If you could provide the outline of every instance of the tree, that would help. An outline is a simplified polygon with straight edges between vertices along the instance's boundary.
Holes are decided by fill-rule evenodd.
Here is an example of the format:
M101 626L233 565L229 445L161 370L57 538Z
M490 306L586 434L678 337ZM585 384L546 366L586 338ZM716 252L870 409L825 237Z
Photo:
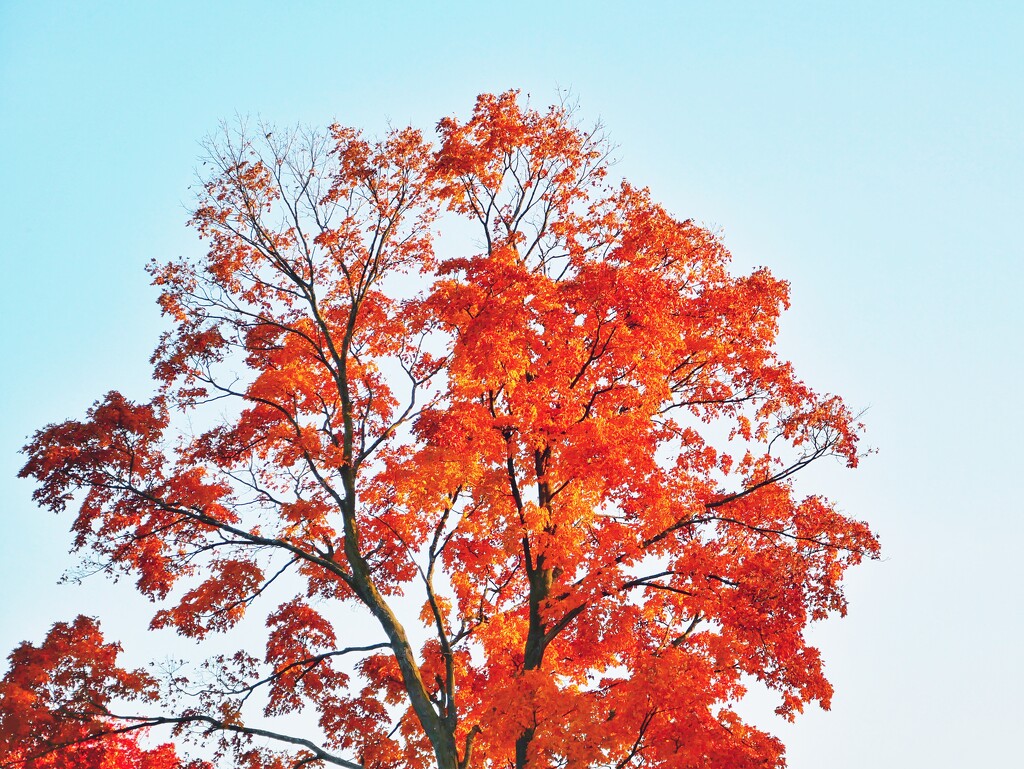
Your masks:
M109 735L101 741L94 741L69 747L58 756L55 752L37 758L19 759L18 755L14 753L14 760L26 769L178 769L182 766L172 745L168 743L151 750L143 749L138 743L127 735Z
M152 749L145 749L131 737L124 734L108 734L104 739L68 746L60 755L54 752L33 758L23 758L16 752L7 757L9 761L26 769L180 769L184 766L180 761L172 744L167 743Z
M143 688L144 674L119 670L115 664L119 649L118 645L103 643L97 622L80 616L72 623L56 623L39 648L23 642L10 656L10 669L0 685L0 758L5 766L13 765L27 769L179 769L183 766L173 745L168 743L147 750L138 742L145 728L136 723L120 723L108 718L80 718L75 714L84 710L101 711L112 696L137 696ZM207 763L195 762L188 769L213 769Z
M608 180L607 146L599 129L583 130L564 106L536 112L512 93L480 96L469 120L441 119L436 146L410 127L373 141L338 125L328 133L230 130L209 145L208 169L191 222L210 246L204 257L150 267L170 327L153 356L158 393L145 403L111 392L79 419L45 427L31 438L22 475L36 479L38 503L54 511L76 506L75 545L113 574L129 575L159 605L151 624L198 640L262 620L266 653L219 655L162 679L122 668L92 619L59 626L72 649L70 682L21 699L11 695L23 663L16 655L1 691L0 734L31 752L69 745L68 725L99 735L112 723L173 728L179 737L215 745L218 765L384 767L764 767L784 764L779 740L742 722L733 707L751 677L780 694L779 713L790 719L811 701L828 708L831 689L804 633L809 623L846 609L840 580L847 567L879 552L873 533L819 495L799 496L791 476L825 456L856 466L860 425L840 399L811 391L773 349L789 286L763 269L734 277L725 247L710 231L670 216L644 189ZM360 609L378 633L368 644L349 641L352 607ZM479 241L467 249L452 235L472 225Z

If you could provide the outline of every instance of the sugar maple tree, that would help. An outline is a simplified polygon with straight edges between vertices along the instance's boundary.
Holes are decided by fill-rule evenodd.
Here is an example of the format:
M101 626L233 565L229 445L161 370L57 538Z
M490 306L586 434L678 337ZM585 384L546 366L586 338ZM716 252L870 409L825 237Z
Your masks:
M733 276L723 244L703 227L673 218L642 189L607 179L606 144L562 107L533 111L512 93L480 96L469 120L441 119L435 145L413 129L393 130L378 142L336 125L326 134L229 133L210 145L209 169L192 222L210 246L204 257L151 267L171 327L153 355L158 395L140 404L112 391L80 419L49 426L31 438L22 475L37 479L37 502L55 511L75 506L75 546L112 573L130 575L158 607L150 625L199 640L236 629L248 651L213 656L164 678L119 667L117 651L90 618L56 626L42 646L19 648L0 687L0 743L17 756L42 755L105 733L166 725L180 738L212 746L217 766L469 767L764 767L784 764L780 741L740 720L733 707L751 678L778 692L784 717L831 698L818 653L804 638L809 622L846 609L840 580L847 567L878 552L873 534L820 496L799 496L792 475L825 456L856 466L859 425L838 397L814 393L773 350L788 286L764 269ZM350 642L353 606L378 634L366 644ZM439 231L464 232L474 227L475 249Z
M169 743L150 749L143 748L133 738L123 734L107 734L104 738L68 746L59 753L49 752L39 756L24 758L16 751L7 757L8 762L27 769L181 769L186 766L178 757L173 745Z
M25 642L10 654L10 669L0 685L0 758L5 766L14 765L29 769L179 769L184 766L170 742L147 750L138 742L144 727L137 723L121 723L101 716L111 697L134 698L142 693L149 678L139 671L129 671L118 668L116 661L120 648L115 644L103 642L96 620L80 617L71 623L56 623L39 648ZM212 769L208 764L196 762L191 769ZM91 717L83 718L77 714L87 711Z

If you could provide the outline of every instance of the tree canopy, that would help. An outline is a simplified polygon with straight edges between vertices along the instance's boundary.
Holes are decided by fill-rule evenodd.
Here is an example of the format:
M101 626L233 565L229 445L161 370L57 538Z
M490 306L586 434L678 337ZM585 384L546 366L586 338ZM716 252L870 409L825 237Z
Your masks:
M80 419L49 425L31 438L22 475L36 480L35 500L50 510L74 509L75 548L112 575L127 576L157 605L150 625L204 642L211 634L239 633L238 652L209 656L164 677L120 666L119 650L87 616L56 625L41 645L22 644L0 686L0 750L19 759L77 750L108 734L164 727L220 766L469 769L473 767L772 767L785 763L780 741L741 720L734 706L752 680L778 693L780 714L790 719L812 701L828 708L831 692L818 651L805 639L808 623L846 610L841 580L846 568L879 552L873 532L820 495L797 493L792 476L823 457L857 466L860 425L838 396L815 393L775 351L779 317L788 304L788 285L765 269L734 276L722 240L696 223L672 217L645 189L609 179L608 146L599 128L584 129L565 105L537 111L512 92L480 96L469 119L442 118L433 143L410 127L375 140L336 124L328 132L230 129L211 142L192 224L209 245L206 254L150 267L169 326L153 356L156 395L142 403L110 391ZM353 616L372 637L354 642Z

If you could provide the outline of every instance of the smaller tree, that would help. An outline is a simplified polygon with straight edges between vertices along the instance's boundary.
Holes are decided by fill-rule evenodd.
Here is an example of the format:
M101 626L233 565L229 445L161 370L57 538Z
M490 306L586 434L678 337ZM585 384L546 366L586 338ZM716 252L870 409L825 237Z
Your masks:
M109 734L87 742L65 746L60 751L54 750L35 757L29 757L17 751L7 755L5 763L25 769L186 769L172 744L167 743L152 749L145 749L132 737L125 734ZM194 761L187 769L198 766Z
M673 218L643 189L607 180L607 148L596 131L582 130L562 106L538 113L508 94L480 96L469 120L441 119L435 146L410 127L373 142L337 125L327 134L242 133L214 144L193 223L210 246L206 256L151 268L170 327L153 357L159 394L140 404L112 391L80 419L49 426L32 437L22 475L36 479L39 504L58 512L74 502L76 547L91 551L111 574L128 574L159 606L151 624L197 640L233 630L246 613L263 619L262 655L243 649L177 672L165 691L144 672L124 670L91 619L57 626L40 650L22 646L4 683L0 733L8 745L31 751L112 730L111 724L164 725L218 748L218 763L256 768L326 764L356 769L607 767L779 767L785 762L779 740L741 721L734 708L749 677L778 692L785 718L832 695L817 651L804 637L808 623L845 610L844 570L879 551L872 532L819 495L798 495L792 476L825 457L857 465L860 426L840 398L812 391L774 349L780 314L788 304L788 286L765 269L733 276L724 244L692 221ZM476 229L476 245L464 249L437 234L454 219ZM364 644L350 638L352 609L359 609L376 635ZM305 709L318 725L288 718Z
M24 642L9 655L10 669L0 683L0 754L2 765L33 769L182 769L184 765L171 743L147 749L139 742L147 730L145 724L138 722L119 722L106 717L111 699L137 699L152 679L142 671L126 671L115 665L120 646L103 642L96 620L81 616L70 623L57 623L38 647ZM187 769L213 769L203 762L192 762Z

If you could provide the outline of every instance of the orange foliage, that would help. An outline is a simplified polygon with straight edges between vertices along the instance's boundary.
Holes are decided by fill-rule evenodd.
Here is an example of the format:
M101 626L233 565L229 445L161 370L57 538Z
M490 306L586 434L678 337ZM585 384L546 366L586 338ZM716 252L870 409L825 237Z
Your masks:
M32 437L22 475L36 478L38 503L55 511L74 505L76 544L160 603L152 624L201 640L256 614L266 624L265 655L220 656L171 675L149 713L129 701L156 696L158 681L121 669L91 620L58 626L43 647L17 650L0 692L0 736L21 749L122 723L163 724L215 748L220 763L254 768L321 762L350 767L781 767L784 748L775 738L742 722L734 709L748 676L779 693L779 713L790 719L812 701L828 708L832 690L805 632L809 623L846 610L841 581L846 568L879 553L873 533L819 495L798 495L793 474L827 456L856 467L860 426L839 397L815 393L774 350L780 314L788 305L788 286L765 269L732 275L727 251L714 233L668 214L645 189L608 180L607 148L598 131L581 129L564 106L536 112L511 93L480 96L469 120L440 120L436 146L409 128L372 142L350 128L261 140L233 133L210 145L213 169L191 221L210 246L204 257L151 268L171 325L153 357L159 395L143 404L111 392L80 420L49 426ZM378 632L371 642L353 641L353 610ZM320 723L299 734L284 714L314 712ZM437 231L475 226L475 249Z
M21 759L14 757L13 764L24 769L180 769L185 766L179 759L173 745L169 743L148 750L141 747L135 739L127 734L121 734L72 746L57 752L50 752L36 758ZM200 763L191 765L199 768Z

